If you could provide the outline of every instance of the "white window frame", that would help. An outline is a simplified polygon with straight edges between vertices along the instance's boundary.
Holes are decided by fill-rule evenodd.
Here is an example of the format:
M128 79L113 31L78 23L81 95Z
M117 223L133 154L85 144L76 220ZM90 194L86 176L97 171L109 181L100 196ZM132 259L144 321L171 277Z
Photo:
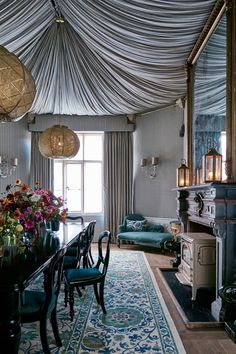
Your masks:
M62 181L62 191L63 193L62 198L65 198L66 194L67 181L66 178L66 169L68 164L80 164L81 166L81 203L82 207L81 211L72 211L68 211L68 214L72 216L74 215L78 215L78 212L79 212L80 215L87 215L100 216L104 214L104 203L103 192L102 195L102 210L99 212L93 212L89 213L84 211L84 169L85 163L101 163L101 171L103 171L103 163L103 159L101 160L85 160L84 157L84 136L89 135L97 135L102 136L102 142L104 137L104 136L103 132L76 132L79 136L83 135L83 139L80 139L80 145L82 142L83 146L83 153L82 160L78 160L72 159L68 160L56 161L58 163L59 161L62 165L62 174L63 172ZM101 188L103 188L103 182L101 183ZM101 175L102 181L103 181L103 172L102 173L102 177ZM55 180L55 175L54 178Z

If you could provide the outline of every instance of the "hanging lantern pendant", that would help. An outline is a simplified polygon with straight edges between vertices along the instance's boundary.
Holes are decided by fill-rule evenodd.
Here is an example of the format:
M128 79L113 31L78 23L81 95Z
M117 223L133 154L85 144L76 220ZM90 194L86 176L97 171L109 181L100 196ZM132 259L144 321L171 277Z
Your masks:
M178 187L182 187L189 186L190 182L190 176L189 169L186 165L186 161L187 160L183 159L181 161L181 165L178 169L177 167L177 179L176 183Z
M67 159L72 158L76 155L79 150L80 146L80 142L78 137L76 133L67 127L60 125L55 125L50 128L46 129L39 137L39 149L41 154L45 157L55 159Z
M209 152L203 156L204 177L204 181L207 183L214 182L221 182L222 180L222 155L217 152L215 148L210 148Z
M10 52L4 47L0 46L0 122L14 122L20 119L28 112L32 105L35 97L36 91L35 83L31 74L25 66L14 54Z

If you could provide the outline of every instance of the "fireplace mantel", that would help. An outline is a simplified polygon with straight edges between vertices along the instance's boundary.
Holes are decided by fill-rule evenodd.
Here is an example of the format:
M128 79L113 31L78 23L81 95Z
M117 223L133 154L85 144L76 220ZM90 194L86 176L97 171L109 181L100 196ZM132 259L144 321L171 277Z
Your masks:
M187 187L174 188L177 192L177 213L184 226L184 232L206 232L216 236L216 299L212 305L212 314L218 321L221 305L221 300L218 295L219 288L227 283L232 283L236 277L236 184L216 183L208 183L210 184L195 185Z

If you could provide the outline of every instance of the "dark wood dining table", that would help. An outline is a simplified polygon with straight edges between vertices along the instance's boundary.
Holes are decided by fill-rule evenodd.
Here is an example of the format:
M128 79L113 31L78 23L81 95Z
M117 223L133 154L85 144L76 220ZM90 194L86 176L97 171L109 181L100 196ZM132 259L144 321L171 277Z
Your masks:
M66 224L61 224L60 229L58 232L45 231L43 235L44 241L35 249L27 249L22 253L16 255L12 264L7 264L6 260L2 259L0 270L0 353L9 354L18 354L21 332L20 309L21 299L21 295L25 288L33 281L46 269L56 251L65 245L69 246L75 239L78 234L87 225L76 222L69 222Z

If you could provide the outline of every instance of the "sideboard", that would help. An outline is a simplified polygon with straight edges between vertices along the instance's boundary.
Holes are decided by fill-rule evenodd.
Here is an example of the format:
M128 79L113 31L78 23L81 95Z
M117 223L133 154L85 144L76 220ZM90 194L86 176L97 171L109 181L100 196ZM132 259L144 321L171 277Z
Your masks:
M216 278L215 285L216 289L215 296L215 300L212 304L211 311L214 318L219 321L221 305L221 300L217 292L221 286L233 282L236 277L236 184L216 183L210 183L208 184L196 185L185 187L179 187L174 189L177 193L177 214L184 226L184 232L201 232L210 234L216 237Z

